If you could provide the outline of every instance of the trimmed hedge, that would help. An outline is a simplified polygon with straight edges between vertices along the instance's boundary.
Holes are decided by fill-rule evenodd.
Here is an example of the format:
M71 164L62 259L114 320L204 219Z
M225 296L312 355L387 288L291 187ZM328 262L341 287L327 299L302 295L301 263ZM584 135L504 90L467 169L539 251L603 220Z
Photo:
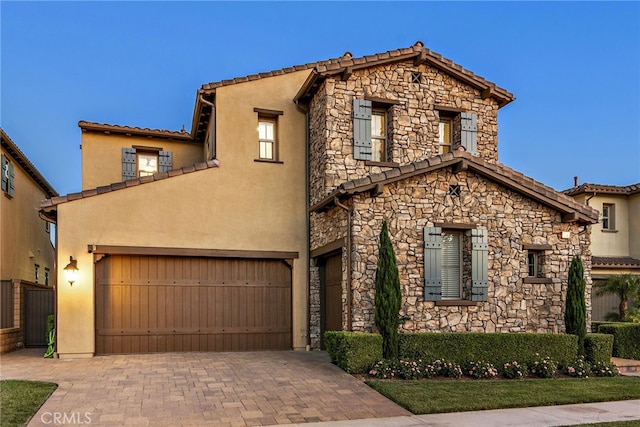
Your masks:
M536 359L536 353L543 357L549 357L562 364L575 360L578 348L578 336L566 334L510 333L462 333L407 333L399 335L400 357L429 360L443 359L454 362L461 363L476 360L482 360L492 363L496 366L501 366L505 363L514 361L527 362Z
M324 335L324 343L332 362L348 373L365 373L377 362L382 359L382 337L378 334L336 331L327 331Z
M598 333L600 325L605 324L611 323L612 322L598 321L592 321L591 324L591 332L594 333Z
M628 359L640 359L640 324L636 323L606 323L599 326L598 332L602 334L609 334L613 335L613 356Z
M585 359L591 363L609 363L611 360L614 339L612 335L608 334L592 333L594 334L588 334L585 338Z
M536 359L536 353L543 357L550 357L560 363L568 363L575 360L577 353L577 337L569 334L503 333L461 333L399 333L399 357L406 359L420 359L432 361L439 359L460 363L482 360L501 366L507 362L527 362ZM332 362L350 374L365 373L377 362L382 360L382 338L379 334L337 331L327 331L324 335L325 346ZM606 347L607 338L596 338L592 342L598 343L594 346L594 357L602 358Z

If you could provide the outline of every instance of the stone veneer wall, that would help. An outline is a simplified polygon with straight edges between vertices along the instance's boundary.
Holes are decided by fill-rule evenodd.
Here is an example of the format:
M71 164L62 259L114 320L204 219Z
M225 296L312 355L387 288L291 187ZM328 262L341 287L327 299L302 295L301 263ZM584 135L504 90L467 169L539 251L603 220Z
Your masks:
M378 166L366 166L365 162L353 159L353 134L352 103L355 98L373 97L399 102L390 107L388 116L393 130L388 137L391 147L392 158L387 160L403 164L410 163L437 155L439 150L438 137L439 112L435 110L437 104L476 113L478 117L478 156L490 162L497 162L497 119L498 105L492 98L482 99L479 91L456 80L447 74L426 65L415 66L408 61L355 71L346 81L329 77L319 88L310 105L310 176L311 204L316 203L343 182L382 171ZM412 71L421 71L423 83L411 83Z
M405 331L539 332L564 332L564 312L568 268L574 254L582 254L587 282L586 297L589 314L591 289L590 273L589 230L575 224L561 222L561 215L553 210L473 173L464 171L454 174L448 168L385 186L383 193L373 199L366 193L354 196L353 238L353 279L351 284L353 301L353 331L374 332L374 296L379 234L383 218L388 218L391 237L398 262L403 299L401 313L409 318L400 327ZM469 306L443 306L424 300L423 236L423 227L441 223L471 223L488 231L489 242L488 261L488 301ZM544 272L551 283L535 284L522 282L527 275L526 250L521 249L523 244L550 244L553 250L545 251ZM326 214L314 214L312 221L312 242L326 240L325 233L333 233L331 211ZM460 184L461 197L446 195L450 184ZM571 237L565 240L561 239L561 231L570 231Z

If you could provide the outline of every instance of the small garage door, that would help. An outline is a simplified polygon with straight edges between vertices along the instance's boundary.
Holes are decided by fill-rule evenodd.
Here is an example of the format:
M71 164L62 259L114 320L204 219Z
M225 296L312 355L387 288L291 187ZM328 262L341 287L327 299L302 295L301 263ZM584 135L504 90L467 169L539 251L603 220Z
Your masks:
M292 349L291 304L291 268L284 260L115 255L103 257L96 265L96 353L139 353L156 352L285 350Z

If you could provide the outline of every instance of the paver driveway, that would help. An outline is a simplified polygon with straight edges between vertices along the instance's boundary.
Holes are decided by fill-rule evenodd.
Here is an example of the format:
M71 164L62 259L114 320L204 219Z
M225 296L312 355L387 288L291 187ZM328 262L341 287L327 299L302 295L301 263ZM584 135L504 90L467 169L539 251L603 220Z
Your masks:
M31 421L30 426L54 425L54 415L87 424L112 426L135 425L181 425L254 426L401 416L409 413L330 363L327 353L318 352L176 353L98 356L90 359L63 360L42 358L43 349L27 349L1 356L0 378L41 380L58 383L59 387Z

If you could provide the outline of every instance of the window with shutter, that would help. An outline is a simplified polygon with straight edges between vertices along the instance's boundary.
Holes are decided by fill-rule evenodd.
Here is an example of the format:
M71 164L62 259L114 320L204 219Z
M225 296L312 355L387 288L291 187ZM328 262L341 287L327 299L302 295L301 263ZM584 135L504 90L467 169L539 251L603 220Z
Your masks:
M472 245L472 301L487 301L488 297L488 233L486 229L481 230L477 229L471 231Z
M136 178L136 149L126 147L122 149L122 181L127 181L125 180Z
M424 266L425 282L424 299L427 301L437 301L442 299L442 276L441 271L442 259L442 229L439 227L424 227Z
M166 172L172 169L172 153L168 151L160 151L159 154L159 172Z
M461 124L461 144L466 150L473 155L477 155L477 115L474 113L469 113L463 112L460 114Z
M462 234L459 232L442 231L442 299L461 299L461 278L462 274L461 263L461 258Z
M353 99L353 123L354 145L354 158L358 160L372 160L372 102L368 100Z
M14 166L11 162L8 165L8 194L10 197L14 197L15 193L15 175Z
M3 192L7 192L8 194L9 182L9 163L5 155L1 155L1 171L0 169L1 176L1 188Z

